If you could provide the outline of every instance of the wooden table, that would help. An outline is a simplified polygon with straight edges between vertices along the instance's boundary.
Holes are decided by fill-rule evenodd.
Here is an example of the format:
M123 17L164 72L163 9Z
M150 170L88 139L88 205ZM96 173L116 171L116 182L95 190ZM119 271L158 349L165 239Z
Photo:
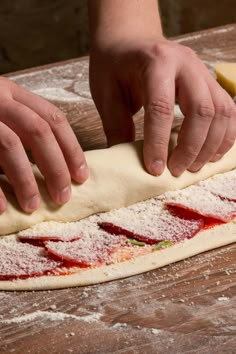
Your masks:
M50 291L13 293L7 292L0 292L0 353L70 353L89 354L124 353L128 354L143 353L151 354L166 353L176 354L183 353L234 354L236 349L236 243L154 271L127 279L89 287ZM84 148L102 147L105 143L98 117L89 94L87 78L88 62L86 57L85 59L56 64L11 75L15 81L53 101L66 112ZM236 61L236 24L223 27L179 37L176 40L195 49L211 70L217 60ZM140 114L137 119L140 137L143 133Z

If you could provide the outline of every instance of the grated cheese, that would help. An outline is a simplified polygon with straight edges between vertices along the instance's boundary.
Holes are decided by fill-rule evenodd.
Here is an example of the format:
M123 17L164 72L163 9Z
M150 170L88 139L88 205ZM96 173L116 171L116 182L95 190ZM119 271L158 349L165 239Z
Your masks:
M156 243L162 240L168 240L176 242L183 240L183 239L192 237L203 225L203 221L200 219L192 219L188 220L172 214L166 209L164 203L160 200L153 198L147 201L138 203L134 205L109 212L105 214L101 214L99 223L106 229L106 224L108 223L111 229L120 228L126 235L128 231L131 237L132 236L148 243Z
M165 204L168 205L177 206L188 209L206 217L211 217L222 221L227 222L231 221L236 214L236 203L227 200L223 200L219 197L213 194L202 186L196 185L174 192L169 192L165 193Z
M112 235L102 230L95 224L87 222L82 221L78 223L80 223L81 231L81 239L69 242L57 241L59 242L50 241L46 241L45 245L48 252L64 260L72 262L77 263L83 266L91 266L95 264L100 263L108 262L111 254L120 246L125 242L126 238L123 236L118 236Z
M0 259L0 279L8 279L21 278L31 276L36 276L44 274L51 270L52 270L61 265L61 262L53 260L48 257L44 248L40 247L36 247L28 244L17 242L5 242L5 240L0 240L0 250L1 254Z

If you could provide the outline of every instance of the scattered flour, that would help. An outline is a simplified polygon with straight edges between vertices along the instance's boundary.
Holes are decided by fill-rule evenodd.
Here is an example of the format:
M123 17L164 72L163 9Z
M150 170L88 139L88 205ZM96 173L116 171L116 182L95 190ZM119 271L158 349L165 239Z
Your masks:
M176 42L179 43L186 42L184 41L194 40L214 34L217 34L229 32L233 30L234 28L234 26L229 26L231 27L225 28L217 29L209 32L196 34L194 35L195 34L186 37L177 39Z
M151 333L154 334L160 334L162 331L158 329L154 328L151 328Z
M115 323L112 327L113 328L126 328L127 327L127 323L120 323L119 322Z
M62 321L66 319L72 319L89 323L95 322L99 320L101 318L102 314L98 313L94 313L89 315L82 316L78 316L61 312L57 312L41 311L40 310L38 311L9 319L4 320L0 320L0 323L7 324L14 324L33 321L37 319L47 320L52 321Z
M27 89L49 100L67 102L74 102L74 103L82 101L91 102L91 97L88 79L88 60L82 60L73 62L66 64L58 65L51 68L45 68L31 72L11 76L10 79Z
M228 301L229 301L229 298L224 296L222 296L217 299L217 300L221 302Z

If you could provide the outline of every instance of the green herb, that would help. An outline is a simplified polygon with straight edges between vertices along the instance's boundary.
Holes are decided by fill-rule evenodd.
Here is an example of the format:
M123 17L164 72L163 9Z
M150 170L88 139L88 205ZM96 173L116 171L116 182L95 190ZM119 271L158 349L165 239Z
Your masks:
M168 247L174 245L174 242L168 240L166 241L162 241L154 245L152 249L153 251L163 248Z
M145 242L139 241L135 239L131 238L128 238L127 242L132 244L133 245L140 246L144 246L147 244Z

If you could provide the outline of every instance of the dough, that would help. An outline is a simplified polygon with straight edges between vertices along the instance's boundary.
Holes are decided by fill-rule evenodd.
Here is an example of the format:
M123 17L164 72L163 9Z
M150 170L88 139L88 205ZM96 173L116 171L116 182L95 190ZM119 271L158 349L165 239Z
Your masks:
M152 176L145 171L142 161L142 142L117 145L108 149L90 151L86 152L86 157L90 171L90 178L82 185L73 184L72 189L72 197L68 203L60 207L56 206L50 199L45 189L42 177L36 167L34 171L39 184L42 200L40 208L31 215L23 213L18 207L14 196L9 190L9 186L2 176L3 191L6 193L9 203L7 211L0 216L0 235L10 234L29 227L40 222L51 220L65 222L79 220L93 214L129 205L152 197L163 193L169 190L173 190L180 189L216 174L228 171L236 167L236 143L231 149L220 161L213 163L209 163L202 168L202 170L196 173L185 172L178 178L173 177L170 173L167 168L161 176L157 177ZM170 151L176 143L177 133L173 132L171 137L170 146Z
M236 223L230 222L232 223L225 224L209 229L202 231L192 238L176 244L176 245L166 248L161 251L155 252L135 258L129 261L114 264L91 269L87 269L83 270L79 273L70 275L46 276L8 281L0 281L0 289L13 291L18 290L34 290L55 289L71 287L91 285L139 274L173 263L209 250L223 246L231 243L236 242Z

